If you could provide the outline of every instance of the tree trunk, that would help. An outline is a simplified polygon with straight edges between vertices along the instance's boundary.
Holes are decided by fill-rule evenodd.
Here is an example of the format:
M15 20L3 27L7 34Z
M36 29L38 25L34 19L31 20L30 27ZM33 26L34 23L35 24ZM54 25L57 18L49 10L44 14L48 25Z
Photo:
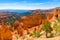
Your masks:
M50 33L48 32L46 32L46 38L50 38Z

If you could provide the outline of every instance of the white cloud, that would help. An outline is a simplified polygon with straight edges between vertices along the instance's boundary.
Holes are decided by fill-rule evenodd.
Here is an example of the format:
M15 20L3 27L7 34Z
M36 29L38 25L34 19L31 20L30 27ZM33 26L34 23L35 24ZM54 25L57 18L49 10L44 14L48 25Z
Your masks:
M24 1L26 3L21 2L21 3L16 2L14 3L0 3L0 9L27 9L25 10L30 9L37 9L39 5L45 4L43 3L28 3Z
M37 9L47 9L55 7L50 5L53 5L51 1L51 4L50 2L44 3L29 3L25 1L21 1L23 2L18 3L20 2L8 3L0 3L0 9L20 9L29 10L30 8L30 10L34 9L32 10ZM55 3L54 2L54 4L55 4Z

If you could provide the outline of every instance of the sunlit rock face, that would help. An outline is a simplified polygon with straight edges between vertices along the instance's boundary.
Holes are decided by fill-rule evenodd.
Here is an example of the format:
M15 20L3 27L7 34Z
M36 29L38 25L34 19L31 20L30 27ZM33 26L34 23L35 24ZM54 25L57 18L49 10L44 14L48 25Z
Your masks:
M59 17L60 17L60 9L57 8L53 10L53 12L54 16Z

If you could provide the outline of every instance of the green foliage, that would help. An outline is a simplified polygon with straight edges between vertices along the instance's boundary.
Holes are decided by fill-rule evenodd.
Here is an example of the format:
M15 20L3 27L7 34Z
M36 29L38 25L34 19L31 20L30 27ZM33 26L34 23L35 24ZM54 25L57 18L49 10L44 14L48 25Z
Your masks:
M51 33L50 37L54 37L54 35L55 34Z
M60 22L60 18L56 18L58 22Z
M60 25L56 25L58 24L56 23L55 22L53 28L58 32L60 32Z
M8 23L12 26L14 22L14 19L12 18L8 18Z
M54 29L52 29L50 24L52 24L48 21L46 21L43 25L43 29L45 32L49 32L49 33Z
M8 22L8 25L9 23L12 27L13 25L13 24L17 19L19 21L20 20L20 16L13 16L15 17L12 17L8 18L10 17L7 18Z
M16 40L20 39L19 38L18 34L17 36L16 34Z
M42 36L41 35L39 31L32 31L34 32L30 33L30 36L38 37Z

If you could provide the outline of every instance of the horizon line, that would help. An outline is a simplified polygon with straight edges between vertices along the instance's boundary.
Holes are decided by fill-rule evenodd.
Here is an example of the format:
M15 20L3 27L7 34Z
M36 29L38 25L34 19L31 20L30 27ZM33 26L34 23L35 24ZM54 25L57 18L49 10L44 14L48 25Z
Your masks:
M40 10L38 9L43 10L47 10L56 8L60 8L60 7L53 7L51 8L41 8L29 9L17 9L19 8L15 9L11 8L9 9L5 8L3 9L1 8L0 10Z

